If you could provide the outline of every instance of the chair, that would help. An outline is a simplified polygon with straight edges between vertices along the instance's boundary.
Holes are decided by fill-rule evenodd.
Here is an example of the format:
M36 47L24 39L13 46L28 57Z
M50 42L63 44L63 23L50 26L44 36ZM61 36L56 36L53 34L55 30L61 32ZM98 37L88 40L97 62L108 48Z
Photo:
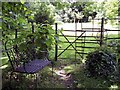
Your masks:
M7 42L5 42L5 51L7 55L12 68L12 71L10 75L10 87L11 85L11 81L13 72L22 73L29 74L37 74L35 75L36 77L38 72L46 66L50 64L52 62L47 58L49 57L45 57L41 59L38 59L36 58L32 60L28 60L29 58L30 57L26 57L25 53L19 53L19 51L17 48L16 51L14 47L8 49L7 46ZM37 77L35 78L37 81ZM44 52L46 52L45 50Z

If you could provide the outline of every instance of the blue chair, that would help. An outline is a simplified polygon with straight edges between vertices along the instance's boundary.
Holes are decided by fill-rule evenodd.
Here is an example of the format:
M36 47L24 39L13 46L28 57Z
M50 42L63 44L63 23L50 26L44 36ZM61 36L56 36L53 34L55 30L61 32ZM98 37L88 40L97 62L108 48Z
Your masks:
M46 66L52 63L48 58L47 56L40 59L35 58L31 60L29 57L24 58L24 56L27 56L23 53L24 54L19 53L19 50L16 51L14 47L8 49L7 47L7 43L6 41L4 47L5 45L5 51L8 57L11 67L12 67L12 71L10 75L10 87L11 85L11 84L13 72L21 73L28 74L35 74L36 79L35 77L36 81L37 79L37 73ZM41 53L47 52L45 51L41 51ZM19 59L21 58L24 60ZM37 84L37 81L36 82Z

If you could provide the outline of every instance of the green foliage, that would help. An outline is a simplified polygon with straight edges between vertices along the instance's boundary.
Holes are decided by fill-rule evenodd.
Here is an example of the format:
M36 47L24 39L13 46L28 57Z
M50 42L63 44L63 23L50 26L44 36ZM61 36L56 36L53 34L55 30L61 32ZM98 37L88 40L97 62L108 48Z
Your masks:
M118 0L113 0L115 1L112 0L110 1L105 2L105 3L104 7L108 7L103 9L105 9L105 16L111 19L112 18L116 18L116 17L118 14Z
M54 36L54 31L50 25L48 24L44 25L36 25L36 29L34 33L23 33L18 36L23 38L21 39L22 38L18 38L14 39L15 46L17 43L18 48L20 51L20 52L28 54L27 52L29 52L27 51L31 52L31 54L35 54L37 59L38 58L44 57L45 56L41 54L44 53L40 51L47 51L48 51L52 49L52 45L55 43ZM22 34L25 34L25 37L23 37L24 35ZM44 54L48 55L46 53L46 52ZM22 40L24 41L21 41Z
M97 7L97 13L98 11L100 15L101 13L100 17L104 17L108 19L113 19L111 20L110 21L111 24L115 24L116 23L114 19L115 18L118 16L118 0L106 0L106 1L99 3ZM109 22L109 21L108 20L108 22Z
M111 40L110 40L107 45L108 47L112 47L111 48L116 54L120 53L120 47L119 49L120 45L120 39L114 40L115 39Z
M34 34L35 45L41 48L41 50L45 48L43 47L47 47L49 51L52 47L53 43L55 43L54 38L54 31L50 25L48 24L47 24L45 25L41 26L43 25L39 26L37 27L39 28L37 28L35 33Z
M110 49L104 48L103 47L95 51L88 54L87 59L85 63L86 63L86 69L88 76L97 77L103 77L109 79L107 80L111 80L115 79L116 81L116 78L114 74L117 74L117 70L116 57L114 53L113 55L113 53L108 50Z
M27 19L25 17L26 13L28 13L27 7L25 7L25 5L19 2L3 2L2 5L2 19L3 17L2 26L2 30L3 28L2 34L3 38L2 39L6 41L6 40L10 40L15 38L15 31L20 32L20 31L24 31L24 29L25 31L24 26L27 25Z
M118 66L119 68L119 75L120 73L120 39L116 40L110 40L107 45L109 47L110 47L113 52L116 53ZM119 78L120 80L120 77Z
M37 24L53 24L54 23L54 13L51 11L51 9L50 10L49 3L46 3L46 2L41 2L41 3L40 2L31 3L31 7L34 10L34 20ZM33 4L35 4L34 6ZM33 5L33 6L32 6Z
M3 38L2 36L3 46L5 42L8 41L7 45L10 47L17 46L18 49L20 54L24 55L26 57L31 57L28 55L32 54L37 53L39 57L41 51L46 51L50 50L52 46L54 43L54 31L50 25L46 23L47 24L43 25L44 21L39 24L33 23L33 22L37 20L34 20L34 11L29 7L30 5L29 3L25 3L23 4L20 2L3 2L2 8L3 10L3 18L2 27L3 29L2 34ZM44 14L48 15L50 11L46 9L48 8L46 6L45 8L45 13L41 12ZM32 33L32 22L34 27L34 33ZM44 9L41 8L48 5L44 4L41 4L44 5L40 8L44 11ZM47 10L49 12L46 14ZM43 17L42 17L43 19L45 18Z
M61 10L67 7L69 7L69 3L68 2L64 2L61 0L54 0L56 1L50 3L54 6L56 6L54 7L58 10Z
M84 22L88 22L89 17L92 16L90 17L95 18L96 14L97 14L95 10L96 10L96 8L97 4L94 2L74 2L72 3L68 3L69 7L64 8L64 10L62 10L61 15L62 13L61 17L63 20L64 21L68 21L68 22L72 21L73 22L75 18L75 22L79 22L77 21Z

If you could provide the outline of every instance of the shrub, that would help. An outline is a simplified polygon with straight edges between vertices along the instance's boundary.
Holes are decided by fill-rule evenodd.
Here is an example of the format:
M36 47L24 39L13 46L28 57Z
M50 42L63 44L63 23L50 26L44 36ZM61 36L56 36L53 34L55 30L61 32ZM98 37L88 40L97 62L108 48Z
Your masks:
M120 45L120 39L116 40L110 40L108 43L108 47L109 47L115 52L117 56L117 60L119 69L119 75L120 73L120 47L119 49Z
M116 58L115 54L111 53L111 52L104 48L100 49L99 49L95 51L88 54L87 59L85 63L86 69L85 67L88 76L95 77L102 77L107 78L115 76L112 74L115 74L117 70Z
M39 7L37 10L34 18L36 23L39 24L51 24L52 25L53 24L55 20L54 19L54 14L50 9L46 3L41 3L40 2Z

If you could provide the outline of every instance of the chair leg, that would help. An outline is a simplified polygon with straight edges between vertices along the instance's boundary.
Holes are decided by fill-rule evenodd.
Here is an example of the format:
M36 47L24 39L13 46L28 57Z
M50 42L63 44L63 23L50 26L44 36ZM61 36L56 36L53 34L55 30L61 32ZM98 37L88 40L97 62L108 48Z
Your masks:
M41 78L41 74L38 73L38 83L39 87L38 87L39 89L41 82L42 84Z
M53 61L52 63L52 78L53 76Z
M10 74L10 83L12 79L13 70Z
M36 88L38 88L38 73L36 73Z
M34 84L34 89L36 89L38 85L37 84L38 80L37 79L37 74L38 73L34 74L35 80L34 78L35 86Z
M12 79L13 71L11 71L10 76L10 80L9 87L12 88L12 84L11 83Z

